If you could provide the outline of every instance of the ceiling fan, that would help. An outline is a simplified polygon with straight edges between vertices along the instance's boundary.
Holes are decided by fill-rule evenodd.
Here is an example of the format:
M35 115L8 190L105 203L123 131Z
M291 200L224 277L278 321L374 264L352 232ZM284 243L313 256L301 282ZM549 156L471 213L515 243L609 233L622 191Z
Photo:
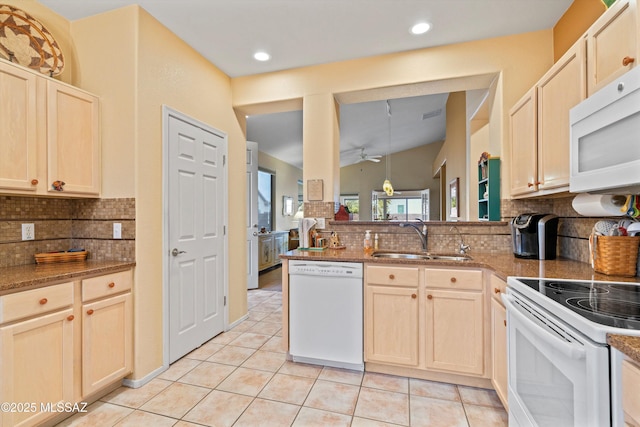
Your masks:
M369 161L377 163L380 162L381 155L371 155L371 156L365 153L365 149L363 146L361 149L360 158L355 162L358 163L365 161Z

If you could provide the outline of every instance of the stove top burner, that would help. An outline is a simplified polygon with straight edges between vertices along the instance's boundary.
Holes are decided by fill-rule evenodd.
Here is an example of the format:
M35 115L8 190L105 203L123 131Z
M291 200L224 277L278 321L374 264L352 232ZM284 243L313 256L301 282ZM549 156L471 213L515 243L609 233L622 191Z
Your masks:
M590 312L620 318L627 319L640 320L640 303L625 301L621 300L605 299L602 300L590 298L570 298L566 300L569 305Z
M549 281L544 283L543 287L550 289L561 292L564 291L574 292L591 293L609 293L609 289L602 287L594 287L590 286L588 282L571 282L553 281Z
M582 316L594 322L604 325L628 329L640 329L640 284L597 281L573 281L518 278L518 281L524 284L529 288Z

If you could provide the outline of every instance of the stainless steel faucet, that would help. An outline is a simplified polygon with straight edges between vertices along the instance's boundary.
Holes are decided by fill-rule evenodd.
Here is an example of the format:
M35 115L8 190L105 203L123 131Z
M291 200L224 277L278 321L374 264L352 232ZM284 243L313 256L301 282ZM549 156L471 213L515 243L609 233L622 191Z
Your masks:
M467 252L471 249L469 245L465 244L462 236L460 232L456 226L452 226L449 231L456 231L460 239L459 249L458 252L462 255L466 255Z
M412 222L399 223L399 227L406 227L408 226L413 228L418 234L421 240L423 251L426 252L428 245L428 232L427 227L425 222L418 218L415 219L423 226L421 227Z

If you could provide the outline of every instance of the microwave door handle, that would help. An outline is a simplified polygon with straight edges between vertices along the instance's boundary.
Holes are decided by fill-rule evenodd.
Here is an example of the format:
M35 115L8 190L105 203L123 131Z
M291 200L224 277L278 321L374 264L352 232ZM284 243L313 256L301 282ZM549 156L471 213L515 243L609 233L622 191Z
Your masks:
M529 316L522 312L516 305L512 303L512 298L505 294L502 294L502 299L509 313L523 323L529 326L528 330L535 334L539 338L547 342L553 342L553 347L572 359L573 360L579 360L585 358L586 352L582 345L578 344L572 344L558 337L558 336L544 328L534 323L534 320Z

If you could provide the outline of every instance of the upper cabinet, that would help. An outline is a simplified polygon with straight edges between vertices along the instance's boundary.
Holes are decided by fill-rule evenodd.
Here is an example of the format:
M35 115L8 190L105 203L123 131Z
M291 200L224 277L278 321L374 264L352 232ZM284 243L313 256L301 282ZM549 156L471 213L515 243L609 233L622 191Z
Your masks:
M510 111L511 151L511 197L536 196L568 191L569 186L569 110L586 98L585 72L586 66L584 41L581 39L568 51L553 66L539 81Z
M74 197L100 197L101 158L99 128L99 101L97 97L81 90L0 59L0 152L9 154L0 158L0 193L9 194L61 196Z
M592 94L621 75L638 65L640 49L638 34L640 28L637 5L637 0L619 0L587 30L588 68L588 94Z

